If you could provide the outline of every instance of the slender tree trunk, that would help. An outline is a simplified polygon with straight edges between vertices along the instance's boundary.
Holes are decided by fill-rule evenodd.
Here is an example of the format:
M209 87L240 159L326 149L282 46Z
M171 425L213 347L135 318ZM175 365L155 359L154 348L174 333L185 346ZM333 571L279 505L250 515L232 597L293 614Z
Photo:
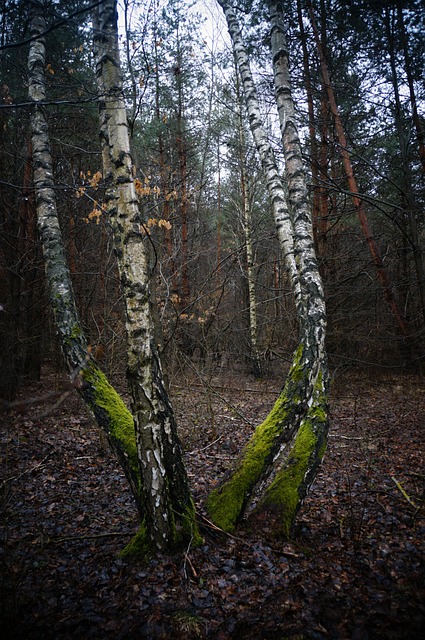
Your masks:
M285 448L280 455L282 462L273 475L272 481L254 511L261 515L263 511L275 518L280 509L292 515L292 522L316 475L326 447L328 428L327 405L328 373L325 347L326 313L323 288L314 247L311 213L301 147L295 116L295 110L292 96L287 47L283 19L283 2L271 0L270 4L271 40L275 89L284 153L289 198L294 224L294 242L300 277L301 294L304 302L304 316L300 318L300 357L297 364L302 373L303 391L308 407L300 418L299 426L291 443L290 449ZM291 519L286 519L287 528Z
M242 111L242 98L240 91L238 71L236 66L236 86L238 117L240 169L241 194L242 198L242 223L245 245L246 267L247 274L248 294L249 327L250 339L250 357L252 365L252 372L256 378L261 377L261 365L258 346L257 311L257 302L255 282L255 275L254 252L252 238L252 219L248 183L247 178L248 174L246 164L246 149Z
M24 267L23 279L24 279L23 303L22 307L25 314L26 342L24 355L23 368L25 375L34 380L39 380L41 373L41 346L43 330L42 293L43 289L39 281L41 270L41 258L37 236L37 225L34 196L32 185L32 145L29 139L28 146L28 154L24 172L20 213L22 231L23 253L20 252Z
M123 294L126 306L127 352L127 376L132 398L132 409L136 431L137 450L143 482L142 490L144 497L145 517L143 530L141 544L152 543L159 549L171 549L195 534L193 503L191 499L173 412L165 387L155 335L150 285L151 275L148 256L149 237L144 226L135 189L119 57L116 0L106 0L95 12L94 21L94 35L97 75L100 94L100 127L104 172L107 188L107 207L113 233Z
M339 141L344 169L352 196L354 206L359 218L360 224L376 268L378 277L384 292L384 296L403 335L407 335L411 332L405 317L396 300L386 271L383 263L380 251L369 224L363 201L359 192L351 161L344 129L332 86L325 57L322 48L311 1L307 0L307 4L319 55L322 73L332 114L334 119L335 127Z
M207 507L213 520L225 529L231 530L246 513L256 521L265 519L286 536L290 534L296 515L312 481L326 446L327 421L327 379L324 348L325 326L325 313L321 283L315 259L310 215L306 205L307 192L303 169L300 176L296 148L296 128L289 113L285 115L290 135L284 135L288 169L294 173L288 186L293 210L292 222L283 187L278 176L273 154L260 115L257 96L239 26L232 3L219 0L225 14L242 82L251 129L265 172L267 184L273 205L281 244L293 285L300 328L300 342L283 390L267 418L257 429L235 466L230 478L208 497ZM282 54L275 50L274 61L278 65ZM283 90L277 80L277 93ZM272 37L276 30L273 25Z
M176 143L179 168L179 202L181 225L181 279L180 302L180 307L183 311L189 305L190 292L188 272L188 189L187 166L187 151L183 88L182 71L183 60L180 45L179 25L177 25L177 63L174 72L176 78L177 90L177 138Z
M297 14L300 33L303 57L303 76L307 98L309 129L311 157L311 164L313 197L312 210L313 232L316 242L317 251L321 253L321 235L320 231L321 221L321 209L319 167L319 150L318 146L314 112L313 90L312 89L307 42L302 15L300 0L297 0Z
M161 113L160 96L161 89L160 84L159 70L160 66L160 57L159 50L160 42L157 33L157 18L156 16L157 6L155 2L154 12L154 41L155 63L154 71L155 83L155 112L157 132L160 178L160 185L163 202L162 218L169 223L171 218L170 197L167 195L172 192L171 183L171 168L167 163L167 157L164 140L163 129L164 121ZM178 290L176 268L173 252L173 246L172 229L171 223L164 228L165 240L165 244L169 267L171 283L171 294L177 294Z
M423 120L422 123L417 108L417 102L412 74L409 50L408 45L408 40L404 21L403 8L401 3L397 3L397 13L400 32L400 36L402 44L404 56L404 64L409 90L410 99L412 110L412 117L416 132L419 154L422 166L422 172L425 176L425 130Z
M43 253L49 296L64 358L71 373L71 381L93 413L98 423L105 431L112 447L121 463L134 495L140 515L144 516L144 507L140 490L140 477L138 465L133 419L123 402L91 358L89 349L79 321L57 212L47 119L42 104L46 97L44 70L46 65L45 37L46 23L42 13L42 4L33 1L30 34L34 38L30 44L28 60L29 98L32 103L31 124L33 155L34 186L38 227Z
M287 201L285 189L278 169L274 153L269 141L261 116L255 86L252 79L248 56L243 43L234 9L227 0L218 0L226 16L230 34L234 41L233 45L238 67L242 82L244 97L249 114L251 130L265 176L268 191L270 195L276 229L286 267L294 292L297 308L302 305L298 271L294 253L293 226Z
M415 202L412 173L409 161L408 153L409 143L405 131L402 114L402 107L399 90L396 63L394 44L394 35L393 31L394 27L391 23L390 11L387 6L384 10L384 18L387 36L391 71L391 79L393 87L395 104L395 122L400 151L401 161L403 174L405 207L408 219L413 256L417 279L417 283L423 321L425 322L425 273L419 231L417 221L419 209Z
M254 252L252 238L252 223L251 208L247 186L247 179L246 168L243 164L241 176L241 183L243 215L242 223L244 236L248 291L249 326L250 344L250 357L252 365L252 372L257 379L261 376L261 365L258 346L257 307L257 302L255 282L255 273Z
M217 277L217 281L220 282L221 272L221 166L220 143L220 139L218 135L217 142L217 265L216 269Z

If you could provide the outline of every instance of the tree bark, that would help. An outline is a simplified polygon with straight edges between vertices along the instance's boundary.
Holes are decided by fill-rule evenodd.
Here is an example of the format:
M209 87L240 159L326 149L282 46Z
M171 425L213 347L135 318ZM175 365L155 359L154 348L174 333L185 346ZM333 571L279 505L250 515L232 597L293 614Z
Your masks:
M251 208L247 180L246 149L242 109L242 97L240 93L240 86L237 67L236 68L236 84L239 138L240 176L242 203L242 226L244 235L248 292L249 327L250 343L250 355L253 373L256 378L261 377L261 365L258 346L257 311L257 302L255 282L255 275L254 254L252 238L252 221Z
M312 481L325 450L327 427L327 377L324 344L326 319L322 287L314 252L310 214L307 205L307 192L303 170L300 166L300 149L293 117L288 102L278 107L285 120L284 142L291 207L290 211L269 142L261 119L256 92L235 11L230 1L218 0L225 14L242 82L251 130L262 162L271 199L274 206L275 218L281 244L293 285L300 330L300 340L283 390L266 420L258 427L228 479L208 497L207 507L212 519L226 530L232 530L245 514L257 521L266 518L276 532L286 536L290 534L297 513ZM277 99L287 92L278 78L282 50L274 44L274 59ZM271 36L276 38L277 30L274 22Z
M58 218L47 120L42 103L46 97L44 70L46 66L45 36L46 24L41 3L32 1L32 16L30 26L30 36L35 38L30 43L28 60L29 98L32 103L31 114L31 129L33 153L33 174L38 228L41 241L50 300L64 358L71 373L71 381L93 413L99 425L105 430L112 448L116 453L131 487L139 513L143 517L144 507L140 490L140 481L134 432L133 418L121 399L92 359L79 319Z
M235 12L230 3L224 0L217 0L225 13L230 34L232 38L234 51L237 62L239 73L241 77L245 103L249 114L250 127L265 176L267 187L271 200L276 230L288 274L294 293L297 309L301 303L298 271L294 253L293 226L288 205L284 186L277 165L274 152L270 144L261 115L257 96L250 69L249 58L244 46Z
M398 304L385 269L380 251L369 224L363 201L359 192L351 161L344 129L329 76L327 64L321 44L311 1L307 0L307 4L320 60L321 68L329 103L334 120L341 151L343 166L352 196L353 203L359 219L360 225L374 263L379 281L383 289L385 299L388 304L402 334L406 336L412 333L403 313Z
M94 32L96 71L100 94L100 126L104 172L107 189L106 205L113 234L122 289L126 307L127 353L127 376L132 398L132 411L134 418L145 510L141 544L146 532L150 543L162 550L173 548L195 535L194 508L190 494L173 412L165 387L155 335L153 305L150 284L151 274L148 256L149 236L141 215L133 178L133 170L119 56L116 0L106 0L94 13Z

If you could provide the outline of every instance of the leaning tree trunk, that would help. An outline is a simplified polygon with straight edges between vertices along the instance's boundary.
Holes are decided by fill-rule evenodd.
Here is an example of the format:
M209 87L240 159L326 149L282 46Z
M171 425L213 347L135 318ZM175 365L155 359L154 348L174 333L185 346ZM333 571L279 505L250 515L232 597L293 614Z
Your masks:
M230 530L246 515L258 520L266 519L274 531L289 536L297 513L314 477L325 450L328 424L327 411L327 371L324 345L326 318L321 281L315 258L305 182L296 127L290 110L285 115L287 125L284 134L284 142L292 215L286 201L286 196L261 117L248 59L234 9L230 2L219 0L226 17L241 78L251 129L262 164L273 207L278 235L294 291L300 330L299 343L284 387L272 410L263 423L258 427L228 479L208 497L207 507L212 520L226 530ZM279 68L275 69L277 97L283 89L279 77ZM281 50L275 42L276 52L274 58L275 66L281 62ZM276 36L276 26L271 34Z
M122 289L126 306L127 354L127 376L132 398L132 409L136 431L137 450L141 472L145 511L145 517L138 540L142 545L153 543L157 549L170 549L190 539L196 532L194 521L194 507L190 494L173 412L165 387L155 335L152 295L150 289L151 276L148 253L150 238L142 218L133 178L133 170L119 56L116 0L106 0L94 10L94 36L97 77L100 95L100 131L105 180L107 189L106 203L113 234Z
M412 331L397 301L383 261L379 247L373 235L362 199L359 191L354 173L349 150L342 120L331 83L326 60L316 23L314 12L311 0L307 0L307 5L317 47L324 82L331 111L334 120L336 133L340 144L343 166L352 197L353 203L359 219L360 225L376 269L378 279L382 287L385 299L402 334L410 337Z
M46 95L44 71L46 67L45 32L46 26L40 2L33 2L31 9L30 35L31 39L28 60L29 98L32 103L31 112L31 129L33 153L33 175L38 228L42 246L49 296L64 358L71 373L71 381L93 413L99 425L105 430L112 448L121 463L132 490L141 518L144 512L134 430L133 418L121 399L92 359L78 317L57 211L47 118L43 104Z
M287 46L284 28L282 2L270 1L271 41L276 101L278 110L284 155L289 201L294 227L294 243L305 315L299 318L301 358L299 364L303 371L303 380L308 409L301 419L300 425L289 452L284 451L282 465L256 508L256 512L266 509L276 517L279 512L277 505L295 515L316 474L325 450L328 430L327 405L328 373L325 347L326 315L323 288L314 247L311 213L300 141L295 116L295 110L292 96Z

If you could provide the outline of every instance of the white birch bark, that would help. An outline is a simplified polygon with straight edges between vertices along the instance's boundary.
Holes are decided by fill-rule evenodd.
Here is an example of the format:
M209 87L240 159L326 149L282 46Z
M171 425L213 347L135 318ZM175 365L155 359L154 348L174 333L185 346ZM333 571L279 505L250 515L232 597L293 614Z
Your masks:
M107 188L107 211L111 225L126 308L127 352L127 376L132 398L132 411L135 421L137 449L142 476L146 516L145 524L149 537L157 548L164 549L178 543L178 538L191 532L193 508L172 408L165 388L155 336L153 304L150 286L151 276L148 250L150 239L143 222L133 178L133 171L126 111L123 94L118 42L116 0L106 0L94 12L94 35L96 67L100 97L100 129L105 177Z
M268 190L272 205L275 224L280 245L288 274L291 281L297 307L301 305L301 296L298 273L294 252L293 233L293 227L284 187L277 165L274 152L267 135L261 115L257 94L250 67L249 58L244 45L235 10L232 3L224 0L218 0L226 18L230 35L232 39L234 53L241 79L245 102L249 115L250 126L265 176Z
M254 255L252 237L252 221L249 194L247 193L246 174L245 166L243 166L241 171L245 174L243 179L245 183L245 187L242 194L243 200L243 226L247 267L248 298L249 302L249 317L251 357L253 366L253 372L255 377L261 377L261 367L258 344L257 311L257 302L255 282L255 272Z
M93 413L99 425L106 433L111 446L121 463L132 490L140 515L144 512L139 489L141 476L138 471L133 422L132 418L118 394L109 384L90 356L88 345L80 324L58 218L47 117L42 103L46 98L45 72L46 64L46 52L45 39L46 23L41 2L33 2L31 8L30 35L33 39L30 44L28 59L29 98L32 103L30 118L33 154L33 175L38 229L42 247L50 300L64 358L70 371L73 384Z
M58 218L56 202L47 118L41 104L46 98L44 70L46 65L45 37L39 37L31 42L28 57L28 72L29 78L28 93L33 105L31 109L31 125L33 156L33 175L37 215L38 228L41 239L50 296L53 303L56 325L59 333L62 349L66 349L66 359L71 369L79 369L87 354L87 345L84 340L70 347L68 338L76 328L79 332L79 321ZM46 30L45 20L34 2L30 27L30 36L34 37Z
M301 329L301 336L307 348L312 348L317 369L321 368L325 358L326 314L323 287L315 252L311 219L311 211L299 137L292 94L288 58L288 52L283 22L282 3L277 1L270 1L271 39L276 101L278 109L284 154L289 200L294 226L294 241L299 270L302 295L306 312Z
M296 515L313 479L325 449L328 424L327 415L327 377L324 341L325 337L326 317L322 285L314 250L308 197L290 88L287 58L283 58L282 31L276 27L276 10L273 14L272 38L274 55L273 61L280 118L283 123L282 133L289 194L289 207L277 172L274 156L261 119L256 92L233 2L225 0L218 0L225 14L242 82L251 130L262 162L270 195L274 204L277 200L285 212L283 224L276 224L282 246L291 249L286 251L288 269L291 274L300 331L299 345L283 390L268 417L257 429L236 465L230 479L210 495L207 504L210 515L215 522L226 529L232 529L245 513L261 520L265 512L271 514L285 535L289 535Z
M256 378L261 375L261 366L258 345L257 312L257 305L255 277L254 252L252 238L252 219L249 195L247 170L245 158L246 148L243 124L242 102L241 99L238 73L238 69L235 66L236 76L237 106L238 112L239 144L241 183L242 207L242 225L244 234L247 276L249 313L250 342L251 356L253 367L253 372Z

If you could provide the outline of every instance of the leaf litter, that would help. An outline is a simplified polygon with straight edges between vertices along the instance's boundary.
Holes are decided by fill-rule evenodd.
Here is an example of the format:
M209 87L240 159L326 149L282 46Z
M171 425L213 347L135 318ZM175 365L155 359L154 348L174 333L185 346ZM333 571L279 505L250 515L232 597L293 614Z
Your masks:
M240 375L212 381L205 387L186 379L184 387L172 389L190 483L205 535L203 544L175 557L155 556L146 566L121 560L117 555L137 530L137 514L123 472L76 396L70 395L54 414L42 413L35 403L28 412L5 415L1 431L0 618L1 638L56 640L72 638L123 639L212 638L218 640L243 639L351 639L356 640L422 638L425 608L424 567L424 465L425 385L422 377L399 375L372 380L346 373L332 388L330 444L318 476L298 518L293 538L288 543L269 539L267 528L253 532L242 525L233 536L225 536L208 523L201 506L210 489L217 485L258 423L264 418L273 402L272 388L279 390L279 381L255 381ZM51 382L46 378L33 392L43 392Z

